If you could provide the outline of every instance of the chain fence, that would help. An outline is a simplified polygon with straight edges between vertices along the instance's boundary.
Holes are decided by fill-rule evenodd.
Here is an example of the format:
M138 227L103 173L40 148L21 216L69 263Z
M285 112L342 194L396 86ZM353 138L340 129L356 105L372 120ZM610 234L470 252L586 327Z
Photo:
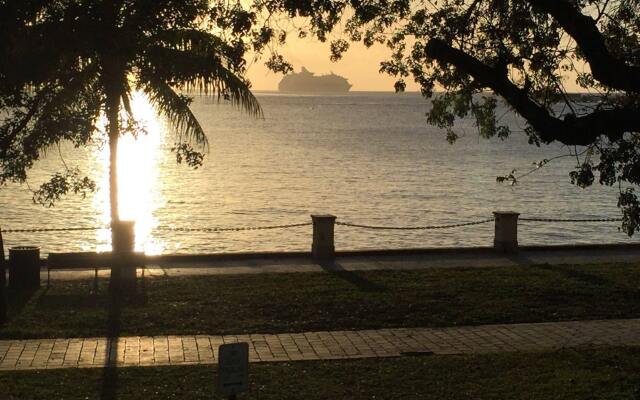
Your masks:
M530 222L557 222L564 223L562 222L575 223L579 223L586 222L584 223L597 222L621 222L623 218L602 218L580 219L572 219L550 218L519 218L519 221Z
M280 225L264 226L234 227L211 227L189 228L179 227L161 226L154 229L160 231L185 232L218 232L241 231L251 231L266 230L283 229L300 227L313 225L311 221L307 223L301 223Z
M468 226L477 225L483 224L491 222L495 220L495 218L489 218L489 219L477 221L453 224L443 225L421 226L406 227L388 226L379 226L373 225L357 224L345 222L336 221L336 225L351 227L361 228L375 230L432 230L445 229Z
M155 231L176 232L205 232L209 233L222 232L254 231L284 229L311 226L312 222L298 223L277 225L261 226L227 227L187 227L159 226L151 229ZM386 226L362 224L348 222L336 221L335 224L341 226L374 230L437 230L479 225L493 222L495 218L482 219L484 220L441 225L413 226ZM569 223L621 222L623 218L588 218L584 219L564 218L520 217L519 221L526 222ZM104 227L77 227L53 228L2 229L1 233L36 233L59 232L108 230L112 228Z
M110 230L110 227L71 227L67 228L38 228L16 229L1 229L2 233L29 233L52 232L80 231Z
M237 227L210 227L190 228L166 226L153 227L152 230L161 231L184 232L217 232L240 231L262 230L285 229L312 225L312 221L305 223L289 224L283 225L261 226ZM67 228L37 228L15 229L2 229L1 233L38 233L55 232L78 231L110 230L110 227L71 227Z

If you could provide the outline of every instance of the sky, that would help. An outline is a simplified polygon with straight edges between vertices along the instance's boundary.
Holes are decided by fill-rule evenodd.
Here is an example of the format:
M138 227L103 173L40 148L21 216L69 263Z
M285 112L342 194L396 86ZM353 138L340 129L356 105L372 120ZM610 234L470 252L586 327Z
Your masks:
M329 41L324 43L308 38L303 39L295 38L289 38L286 45L281 47L279 51L294 67L294 72L300 72L302 65L317 75L333 73L343 76L353 85L350 91L394 91L394 78L386 74L379 74L380 62L387 58L390 50L380 44L368 49L360 43L352 43L351 47L341 60L334 62L330 61ZM277 90L277 85L284 75L271 72L264 65L264 59L251 65L248 71L248 75L253 85L253 90ZM415 91L419 90L418 86L409 78L407 87L407 91Z
M294 67L294 72L300 72L302 65L317 75L333 73L343 76L353 85L350 91L394 91L395 78L388 75L379 73L380 62L388 58L391 50L379 44L367 49L362 43L351 43L350 48L339 61L333 62L329 59L330 53L330 40L324 43L312 38L301 39L291 35L286 44L277 49ZM253 90L260 91L277 91L277 86L283 75L271 72L264 65L264 59L251 64L248 71L248 76L253 85ZM570 92L580 92L585 91L575 84L575 74L565 79L565 87ZM406 91L418 91L419 87L409 76L406 80L407 86Z

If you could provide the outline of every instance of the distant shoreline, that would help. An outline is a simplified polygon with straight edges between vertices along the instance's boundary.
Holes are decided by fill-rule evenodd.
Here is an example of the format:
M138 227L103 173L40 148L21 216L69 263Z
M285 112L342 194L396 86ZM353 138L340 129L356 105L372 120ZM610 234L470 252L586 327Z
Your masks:
M397 93L393 91L367 91L351 90L347 92L283 92L276 90L253 90L253 93L259 93L287 95L338 95L361 94L400 94L398 95L407 94L420 94L420 91L406 91L401 93Z
M259 94L267 94L288 95L299 96L297 95L308 96L341 96L363 94L396 94L398 95L415 94L421 95L421 91L406 91L397 93L392 90L387 91L365 90L351 90L347 92L335 93L337 92L281 92L276 89L269 90L265 89L251 91L254 93ZM571 92L566 94L569 96L589 96L598 97L598 95L596 94L585 92ZM203 95L188 93L189 95L206 97L211 95L201 94ZM446 93L444 92L433 91L435 95ZM490 95L490 92L485 93Z

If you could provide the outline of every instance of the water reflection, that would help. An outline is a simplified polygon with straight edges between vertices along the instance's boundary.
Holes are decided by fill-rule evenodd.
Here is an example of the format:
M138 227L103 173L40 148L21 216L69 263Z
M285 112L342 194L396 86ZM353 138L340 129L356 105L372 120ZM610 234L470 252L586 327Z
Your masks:
M163 126L159 121L153 108L146 97L140 93L135 93L132 99L132 110L142 132L135 137L129 133L120 137L118 155L119 211L121 220L136 220L136 251L143 251L148 254L159 254L165 249L165 243L153 237L152 231L158 224L156 210L161 207L163 201L159 188L159 165L162 157L161 150L163 142ZM96 163L99 167L99 191L94 198L94 208L98 217L97 223L106 226L110 224L109 190L108 168L109 164L109 150L106 144L96 155ZM100 230L97 234L97 251L111 251L110 230Z

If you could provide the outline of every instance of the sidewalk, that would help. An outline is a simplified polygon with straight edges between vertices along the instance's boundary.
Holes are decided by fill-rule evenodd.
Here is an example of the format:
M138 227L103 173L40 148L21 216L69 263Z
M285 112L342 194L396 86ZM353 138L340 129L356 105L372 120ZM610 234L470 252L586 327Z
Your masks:
M201 364L215 364L217 360L217 348L221 343L248 342L250 350L250 362L265 362L383 357L393 357L411 354L469 354L524 351L545 351L583 346L640 346L640 319L605 320L473 326L435 329L425 328L293 333L214 336L201 335L191 336L124 337L113 339L101 338L13 340L0 341L0 371L66 368L99 368L107 366L127 367L132 366L155 366Z
M348 252L338 253L334 262L323 265L316 263L308 256L292 253L274 253L269 256L233 255L202 257L178 257L169 261L152 261L146 265L145 276L168 276L279 273L306 272L320 272L324 270L341 270L354 271L377 270L412 270L429 268L470 267L474 268L491 267L504 267L549 264L640 263L640 246L563 246L561 247L540 247L522 248L517 254L499 253L486 248L435 249L419 251L392 251ZM87 279L93 277L93 270L79 271L64 271L56 270L51 272L51 280ZM106 278L109 274L109 270L100 270L99 275ZM46 270L42 271L42 279L46 281Z

